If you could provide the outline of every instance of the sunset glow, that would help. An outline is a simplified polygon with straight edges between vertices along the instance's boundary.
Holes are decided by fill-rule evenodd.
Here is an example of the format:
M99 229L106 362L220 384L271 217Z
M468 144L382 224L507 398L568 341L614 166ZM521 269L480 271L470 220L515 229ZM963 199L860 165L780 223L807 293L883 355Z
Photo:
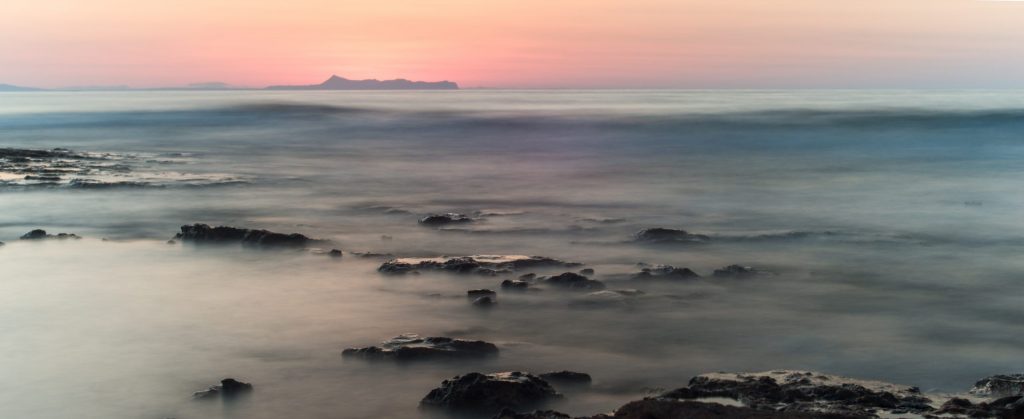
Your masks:
M556 1L527 0L483 2L464 0L414 1L217 1L185 0L173 2L113 0L8 0L0 3L0 82L47 87L89 85L157 86L216 81L246 86L320 82L332 73L354 78L405 78L425 80L454 80L467 87L983 87L1024 86L1024 54L1012 54L1024 45L1024 3L965 0L876 0L854 1L789 0L720 0Z

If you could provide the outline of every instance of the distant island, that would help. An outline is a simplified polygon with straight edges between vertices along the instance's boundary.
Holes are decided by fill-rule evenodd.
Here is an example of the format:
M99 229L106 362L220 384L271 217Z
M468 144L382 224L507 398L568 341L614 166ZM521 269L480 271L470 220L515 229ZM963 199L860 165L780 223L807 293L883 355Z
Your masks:
M459 88L456 83L448 81L432 82L416 81L412 81L404 79L386 80L366 79L368 80L351 80L333 74L331 77L322 83L314 85L280 86L270 86L265 89L272 90L454 90Z
M0 84L0 92L20 92L37 91L41 89L26 87L18 86L7 84Z

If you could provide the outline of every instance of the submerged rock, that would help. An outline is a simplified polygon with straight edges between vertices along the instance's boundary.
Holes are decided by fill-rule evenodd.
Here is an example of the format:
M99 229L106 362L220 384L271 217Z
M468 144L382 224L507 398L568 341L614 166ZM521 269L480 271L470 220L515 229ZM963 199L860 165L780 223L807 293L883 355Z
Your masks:
M497 355L499 349L493 344L488 342L463 340L444 337L432 337L422 338L415 334L404 334L383 342L378 346L359 348L347 348L341 354L346 357L359 357L372 360L391 359L398 361L413 361L433 359L459 359L482 358Z
M222 226L214 227L204 224L198 224L181 226L181 232L174 237L184 242L190 242L200 244L229 244L240 243L244 245L263 247L286 247L299 248L304 247L316 241L301 234L294 233L290 234L277 233L264 230L255 230Z
M386 274L403 274L421 270L442 271L463 274L470 273L491 276L523 269L546 267L567 267L578 266L578 264L540 256L508 255L475 255L460 257L418 258L399 258L386 261L378 268L379 272Z
M19 240L33 240L56 239L62 240L67 239L81 239L81 237L77 235L68 233L60 233L55 235L47 234L46 230L39 229L35 229L21 236Z
M470 373L443 381L439 387L429 392L420 402L422 406L443 408L460 411L470 411L488 414L498 413L504 409L521 410L531 408L561 397L545 380L528 373L515 371L517 372L503 372L490 374Z
M560 288L578 290L602 290L606 286L601 282L596 280L592 280L585 276L570 272L566 272L555 276L547 277L543 277L539 279L542 283L552 286Z
M593 275L595 274L595 270L591 268L586 268L578 271L579 274L584 275Z
M634 236L634 241L645 243L678 243L682 244L703 243L710 241L710 237L705 235L690 233L684 230L665 228L648 228L637 232Z
M333 258L341 258L343 257L343 253L341 250L337 249L332 249L326 254L329 256Z
M595 307L616 306L625 306L631 304L636 297L645 294L641 291L632 289L620 289L616 290L604 290L588 293L584 295L579 299L575 300L570 303L571 306Z
M479 307L490 307L497 304L496 297L490 296L483 296L473 300L472 305Z
M496 297L496 292L488 289L474 289L467 291L467 297L472 298L477 298L487 296L492 297Z
M530 288L531 284L530 282L523 280L511 280L507 279L502 281L500 285L503 290L518 291L525 291Z
M221 384L216 386L212 386L205 390L200 391L193 393L193 398L207 400L209 399L220 398L224 400L230 400L249 393L253 391L252 384L241 382L231 378L226 378L221 380Z
M456 213L446 213L444 214L431 214L419 220L419 224L426 226L441 226L449 224L462 223L468 223L474 220L464 214Z
M988 377L978 381L970 391L971 394L982 397L1003 397L1024 395L1024 374L1011 374L1007 375L996 375Z
M551 383L566 385L589 385L592 381L590 374L564 370L562 371L552 372L540 374L539 377Z
M571 419L571 416L563 413L551 410L538 410L527 413L518 413L511 409L505 408L491 419Z
M655 266L642 268L640 272L632 275L632 279L646 280L651 279L678 280L687 280L700 278L700 275L688 268L682 267L675 267L671 265L657 265Z
M736 264L717 269L713 272L713 276L717 278L735 278L740 279L745 278L749 278L762 275L770 275L770 272L759 270L749 266L735 265Z
M929 399L923 396L917 388L881 382L861 380L801 371L772 371L771 372L744 374L722 373L703 374L693 378L688 386L664 394L659 398L668 399L732 398L754 409L832 413L873 418L877 410L900 412L925 413L932 411Z

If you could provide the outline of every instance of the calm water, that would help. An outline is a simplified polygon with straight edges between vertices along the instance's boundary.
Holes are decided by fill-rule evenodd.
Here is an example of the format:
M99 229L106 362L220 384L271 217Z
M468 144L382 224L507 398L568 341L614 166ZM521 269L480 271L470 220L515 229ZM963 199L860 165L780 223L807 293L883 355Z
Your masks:
M696 373L720 370L810 369L958 392L991 373L1020 372L1024 343L1024 258L1024 92L688 91L462 91L454 92L153 92L0 94L0 148L67 149L92 153L123 169L99 168L87 186L63 183L47 187L0 175L0 299L0 417L253 418L417 417L417 401L444 378L465 372L579 370L595 376L593 389L571 393L557 409L577 415L608 411L653 389L680 387ZM264 228L331 239L346 251L415 256L528 253L587 263L610 288L641 288L647 293L631 305L581 309L574 293L501 294L494 310L475 310L464 298L465 289L496 286L502 278L436 276L382 277L375 270L382 260L347 255L340 261L309 253L199 248L164 244L181 225L194 222ZM365 346L404 332L483 339L499 344L501 357L479 363L395 365L340 358L346 346ZM644 284L623 279L641 262L687 266L703 274L733 262L763 268L777 275L741 281L705 280L675 284ZM646 246L628 242L634 231L659 225L712 235L711 245L679 247ZM229 375L255 384L254 397L234 405L192 402L189 395ZM440 231L417 226L417 217L438 211L481 212L481 222ZM34 228L83 235L79 241L18 242L17 237Z

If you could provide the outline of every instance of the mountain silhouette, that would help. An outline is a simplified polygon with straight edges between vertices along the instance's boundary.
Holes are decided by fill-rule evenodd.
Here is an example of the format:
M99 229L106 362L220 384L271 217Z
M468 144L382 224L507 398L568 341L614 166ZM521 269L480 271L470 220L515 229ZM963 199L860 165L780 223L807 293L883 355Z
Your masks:
M266 89L273 90L454 90L459 88L456 83L448 81L433 82L415 81L411 81L406 79L382 80L373 79L359 80L351 80L333 74L331 77L322 83L314 85L276 86L270 86Z

